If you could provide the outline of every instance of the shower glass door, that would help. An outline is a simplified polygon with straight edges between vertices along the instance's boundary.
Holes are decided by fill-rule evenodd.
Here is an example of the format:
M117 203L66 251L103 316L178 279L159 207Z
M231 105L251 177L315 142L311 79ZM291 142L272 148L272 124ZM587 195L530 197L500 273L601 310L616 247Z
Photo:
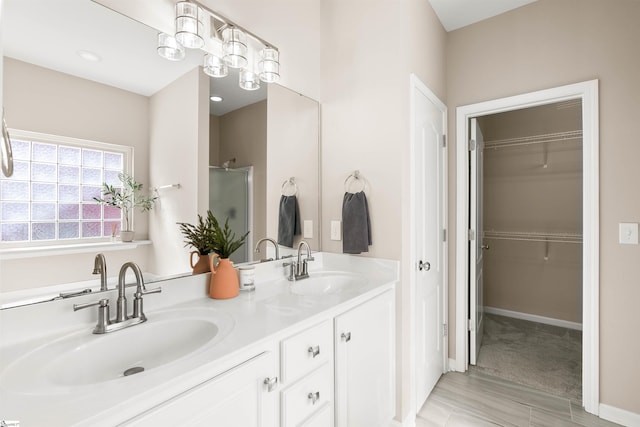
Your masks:
M217 219L222 227L227 218L229 219L229 226L237 238L249 231L252 219L251 206L252 193L251 184L252 167L238 168L209 167L209 208ZM251 234L249 234L244 245L231 255L230 259L235 263L249 262L252 243Z

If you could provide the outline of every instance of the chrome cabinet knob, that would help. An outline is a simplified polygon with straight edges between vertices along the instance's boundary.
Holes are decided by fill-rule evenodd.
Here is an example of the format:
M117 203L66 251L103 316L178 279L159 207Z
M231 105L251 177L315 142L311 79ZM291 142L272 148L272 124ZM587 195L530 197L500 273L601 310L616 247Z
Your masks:
M482 244L481 249L486 250L490 250L490 246L488 245L483 245Z
M308 395L308 399L310 399L314 405L320 400L320 392L318 391L316 392L310 392Z
M278 382L278 378L276 377L271 378L267 377L266 379L265 377L264 384L266 385L267 389L268 392L272 392L276 387Z
M308 349L308 353L314 358L318 356L320 353L320 347L318 346L310 346Z

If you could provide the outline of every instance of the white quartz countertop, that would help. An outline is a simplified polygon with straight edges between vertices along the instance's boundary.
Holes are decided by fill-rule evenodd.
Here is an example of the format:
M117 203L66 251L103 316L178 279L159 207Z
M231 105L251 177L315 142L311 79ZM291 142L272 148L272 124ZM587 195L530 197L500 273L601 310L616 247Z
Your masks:
M209 313L221 320L228 332L214 343L177 360L138 374L93 384L48 387L16 391L14 387L7 387L7 376L13 364L26 354L63 336L87 333L87 340L98 340L107 336L90 334L98 315L96 307L73 313L72 305L106 297L96 294L15 308L0 310L0 419L20 421L22 426L116 425L186 390L203 382L272 347L273 343L341 313L393 287L398 280L398 262L336 254L318 253L309 265L310 277L320 272L335 271L354 273L365 278L359 286L320 296L299 295L291 292L291 283L284 279L284 269L281 261L256 265L256 291L242 292L238 297L227 300L212 300L207 295L209 274L157 282L147 287L162 286L162 294L152 294L144 297L148 322L131 328L142 328L174 311L184 316ZM25 382L39 378L41 366L34 366ZM109 297L114 308L115 292L110 290ZM132 289L127 289L127 295L132 301Z

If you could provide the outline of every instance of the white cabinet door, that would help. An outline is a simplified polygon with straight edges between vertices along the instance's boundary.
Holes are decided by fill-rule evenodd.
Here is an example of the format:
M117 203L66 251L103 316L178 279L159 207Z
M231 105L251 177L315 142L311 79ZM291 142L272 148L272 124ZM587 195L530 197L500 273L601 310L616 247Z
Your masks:
M395 414L395 328L394 291L390 290L335 318L335 338L336 399L335 403L336 419L336 426L341 427L372 426L389 426Z
M278 403L279 390L277 384L270 391L264 379L277 377L277 356L271 352L266 352L249 360L242 364L191 389L129 421L123 425L140 426L211 426L240 427L275 427L279 424Z

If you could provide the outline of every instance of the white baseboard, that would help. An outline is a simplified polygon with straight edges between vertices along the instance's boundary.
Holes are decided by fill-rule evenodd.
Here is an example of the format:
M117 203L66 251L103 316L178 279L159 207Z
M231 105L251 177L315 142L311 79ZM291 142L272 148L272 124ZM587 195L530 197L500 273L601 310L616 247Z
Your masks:
M457 361L455 359L449 358L448 361L448 366L446 370L448 372L454 371L458 371Z
M416 418L414 414L413 419L409 417L403 421L402 422L395 419L393 419L390 425L390 427L416 427Z
M640 427L640 414L639 414L615 407L601 403L599 406L599 414L600 418L626 426L631 427Z
M484 306L484 312L497 315L535 322L577 330L582 330L582 324L580 323L568 321L560 319L551 318L532 314L513 311L492 307Z

